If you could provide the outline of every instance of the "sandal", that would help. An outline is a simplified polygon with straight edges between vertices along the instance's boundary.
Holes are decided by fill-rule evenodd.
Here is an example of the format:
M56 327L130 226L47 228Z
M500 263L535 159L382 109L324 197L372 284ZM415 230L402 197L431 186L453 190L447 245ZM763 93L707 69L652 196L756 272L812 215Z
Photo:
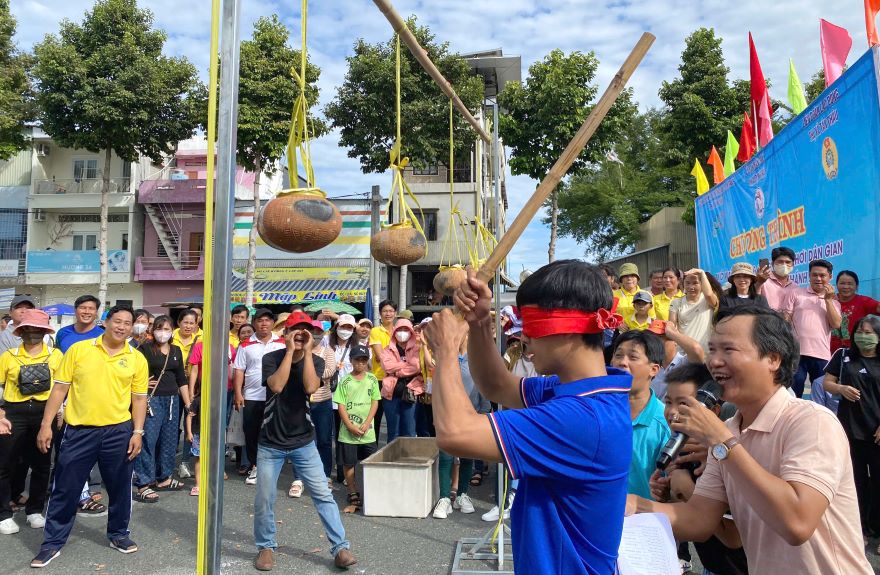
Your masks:
M192 496L198 497L199 495L199 487L197 486L193 486L190 491L189 495Z
M483 478L481 472L477 472L472 475L470 482L469 482L471 486L479 486L482 484Z
M348 514L355 513L361 508L362 504L360 493L354 492L356 493L348 493L348 501L349 505L344 508L343 512Z
M102 501L103 495L101 492L97 492L90 495L90 499L95 502L99 502Z
M298 480L293 482L288 492L288 496L291 498L300 498L302 495L304 487L303 482Z
M79 505L78 513L95 516L100 516L107 513L106 505L96 502L92 497Z
M182 490L186 487L184 483L173 478L169 478L168 483L164 485L155 485L152 489L156 492L177 491Z
M149 487L146 487L139 490L133 495L133 499L142 503L153 503L159 501L159 496L153 488ZM90 503L95 503L94 501L90 501Z

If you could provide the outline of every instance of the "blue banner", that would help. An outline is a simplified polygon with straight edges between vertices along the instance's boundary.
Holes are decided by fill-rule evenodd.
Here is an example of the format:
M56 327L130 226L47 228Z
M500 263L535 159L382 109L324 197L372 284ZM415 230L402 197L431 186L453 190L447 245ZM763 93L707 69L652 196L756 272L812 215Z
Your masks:
M696 200L696 222L700 265L724 283L734 262L747 262L757 267L760 258L769 258L774 247L785 246L794 250L796 258L792 279L803 286L808 284L808 263L816 258L830 260L836 273L847 268L860 276L859 293L880 298L880 276L878 270L880 239L880 105L878 101L877 48L866 53L802 113L796 117L763 149L727 179Z
M100 264L99 251L93 250L77 250L63 251L47 250L45 251L31 251L27 253L27 273L100 273ZM128 252L123 250L109 250L108 255L108 272L129 272Z

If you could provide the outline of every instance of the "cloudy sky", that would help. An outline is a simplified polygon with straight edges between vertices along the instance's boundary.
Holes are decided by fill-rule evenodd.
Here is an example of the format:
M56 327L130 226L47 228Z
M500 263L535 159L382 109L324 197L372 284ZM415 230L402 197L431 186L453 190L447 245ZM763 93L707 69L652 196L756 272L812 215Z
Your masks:
M568 51L595 51L601 63L597 77L602 91L643 31L657 35L656 43L630 82L641 108L660 105L657 95L661 82L676 77L685 38L698 27L713 27L723 39L724 53L733 78L748 78L748 32L752 30L765 74L773 81L772 96L785 100L789 57L793 59L804 82L821 67L818 31L820 17L847 28L855 41L849 64L867 49L862 1L767 0L653 0L640 2L628 0L545 0L541 2L522 0L396 0L395 7L404 17L413 13L442 40L449 40L452 50L464 53L502 47L506 55L521 55L524 79L529 65L556 48ZM357 37L375 43L391 37L389 24L370 0L312 0L309 10L310 57L322 70L320 85L322 104L331 99L346 73L346 60ZM166 53L187 56L207 76L210 1L188 2L177 0L139 0L139 4L155 13L155 25L167 31ZM390 174L362 174L357 161L347 158L345 149L337 147L337 134L329 134L313 145L316 178L331 196L361 193L378 183L386 192L390 187ZM18 21L17 44L27 50L47 33L55 33L62 18L80 21L93 0L11 0L12 12ZM242 0L242 37L249 38L254 19L277 12L298 38L300 1ZM549 229L533 221L510 257L512 273L525 267L533 269L545 263ZM511 216L516 214L537 183L525 177L512 177L508 186ZM563 238L557 247L557 257L581 257L588 247Z

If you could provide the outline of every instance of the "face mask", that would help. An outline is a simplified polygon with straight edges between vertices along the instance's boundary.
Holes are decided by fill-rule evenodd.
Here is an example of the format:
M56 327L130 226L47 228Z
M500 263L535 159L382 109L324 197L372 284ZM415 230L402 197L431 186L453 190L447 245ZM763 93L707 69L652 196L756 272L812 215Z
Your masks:
M410 332L406 331L400 331L395 333L395 336L399 343L405 343L409 340L411 336Z
M145 333L148 327L147 325L143 324L134 324L133 327L133 333L135 336L139 336Z
M861 351L870 351L876 348L880 337L876 334L862 333L858 332L853 335L853 340Z
M331 328L332 324L330 321L321 321L322 327L325 332L329 330Z
M157 331L153 334L155 339L158 343L162 344L166 343L170 340L172 336L172 332L166 331Z
M786 264L777 264L773 266L774 273L778 276L788 276L792 272L793 266Z
M337 333L338 338L344 341L346 341L351 338L353 334L353 330L347 329L339 329L338 328Z
M43 341L43 334L38 332L24 332L21 336L22 342L26 345L35 345Z

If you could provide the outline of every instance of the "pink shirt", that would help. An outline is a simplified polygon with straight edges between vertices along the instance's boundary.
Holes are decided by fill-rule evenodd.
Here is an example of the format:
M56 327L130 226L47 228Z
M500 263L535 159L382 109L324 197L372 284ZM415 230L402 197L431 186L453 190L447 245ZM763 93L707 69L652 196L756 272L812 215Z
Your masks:
M709 457L707 468L697 482L694 494L729 504L731 512L742 538L750 573L767 574L872 575L873 571L865 555L848 441L842 427L832 412L816 403L791 397L786 388L780 387L764 406L755 420L748 428L741 430L742 418L739 412L725 423L751 457L770 473L790 483L797 482L815 489L828 500L829 505L810 539L800 546L791 546L766 523L727 471L726 464Z
M790 314L793 327L800 346L800 355L813 357L825 360L830 360L831 354L830 350L831 328L827 320L827 300L822 296L808 289L799 288L789 292L783 302L782 309L784 313ZM840 303L836 300L831 300L831 304L840 312Z
M791 292L801 288L801 287L790 279L787 284L783 286L776 276L771 273L770 277L761 287L759 293L766 298L770 308L776 311L782 311L783 304L786 296Z

